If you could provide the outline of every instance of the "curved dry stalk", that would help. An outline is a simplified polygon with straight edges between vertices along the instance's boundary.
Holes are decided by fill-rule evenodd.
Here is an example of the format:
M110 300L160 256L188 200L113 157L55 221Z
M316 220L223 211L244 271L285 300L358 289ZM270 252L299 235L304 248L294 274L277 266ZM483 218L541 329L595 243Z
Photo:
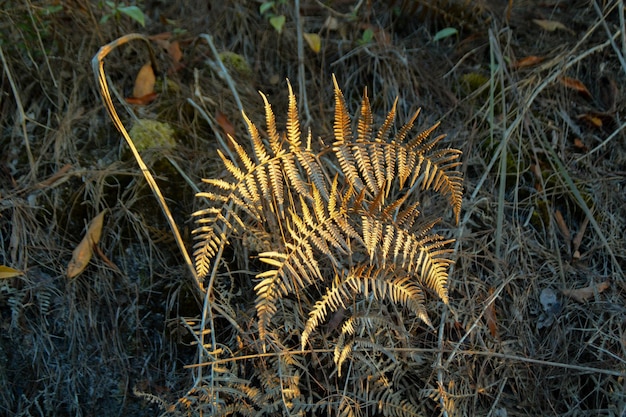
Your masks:
M140 34L128 34L117 39L101 47L97 54L92 58L92 67L96 81L98 85L100 94L111 119L126 141L146 180L152 191L156 197L162 211L167 220L179 248L187 266L193 278L194 285L199 294L206 293L202 283L199 279L170 210L162 194L158 185L138 151L120 119L116 111L112 101L104 69L104 58L115 48L133 40L141 40L147 43L153 68L157 65L148 38Z

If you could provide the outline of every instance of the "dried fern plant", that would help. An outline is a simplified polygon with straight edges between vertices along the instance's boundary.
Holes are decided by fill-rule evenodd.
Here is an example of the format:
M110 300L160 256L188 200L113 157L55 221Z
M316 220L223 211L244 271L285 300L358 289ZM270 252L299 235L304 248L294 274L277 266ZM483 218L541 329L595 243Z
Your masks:
M402 382L406 371L395 371L391 382L385 372L398 364L394 347L410 347L410 334L401 320L395 322L388 311L393 308L400 319L410 311L431 327L426 301L429 292L448 304L447 283L451 241L433 231L441 219L422 215L419 209L422 192L430 190L445 197L457 221L461 210L462 176L458 169L460 150L436 147L444 135L432 137L437 124L412 137L411 132L419 111L394 133L395 104L376 132L369 100L365 90L355 133L341 92L333 76L335 103L334 142L313 150L312 132L302 133L299 121L296 100L290 85L286 132L279 133L272 108L264 94L266 135L244 114L252 142L251 151L231 137L236 161L218 151L230 178L205 179L211 190L197 194L208 201L207 207L194 213L198 226L195 230L195 260L198 277L210 277L209 290L220 283L216 273L223 248L231 243L245 241L257 257L255 276L257 352L277 352L278 359L255 364L265 392L261 395L245 383L220 385L219 381L236 380L240 377L220 366L231 377L216 377L216 367L212 369L211 395L198 395L212 404L209 411L215 415L227 413L215 396L221 386L227 398L247 406L238 410L244 414L279 402L291 412L332 406L340 414L349 415L364 404L386 404L393 415L412 415L417 413L407 401ZM326 347L337 371L331 378L345 377L354 382L352 401L347 403L340 384L330 383L338 398L311 402L311 389L305 396L299 383L303 371L312 365L301 365L303 352L310 345L312 349ZM318 333L323 323L327 331L337 329L340 334L331 346L320 346L328 341ZM357 384L353 378L364 373L377 375L369 385ZM350 368L348 375L342 372L342 365L348 358L361 364ZM299 355L292 342L294 335L299 338ZM271 387L277 388L279 395L270 396ZM314 377L319 380L329 379L325 373ZM206 344L209 349L217 350L215 342ZM209 333L204 329L197 329L197 334ZM404 357L405 365L409 365L410 357ZM376 353L364 355L363 350Z

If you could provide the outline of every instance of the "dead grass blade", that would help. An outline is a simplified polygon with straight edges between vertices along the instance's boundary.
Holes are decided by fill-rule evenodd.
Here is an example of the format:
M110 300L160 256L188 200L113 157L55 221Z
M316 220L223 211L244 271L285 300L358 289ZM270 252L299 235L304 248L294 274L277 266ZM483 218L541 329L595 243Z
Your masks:
M118 115L113 104L109 90L108 84L104 70L104 58L114 49L128 42L135 40L143 40L148 46L153 67L156 68L156 63L148 38L140 34L128 34L106 45L102 46L96 55L92 58L92 67L96 81L99 87L100 94L107 110L113 122L126 141L131 151L152 191L156 197L161 209L169 224L179 249L192 276L196 290L201 294L205 292L202 282L198 278L195 269L170 210L154 178L142 158L125 128Z
M537 137L549 157L550 164L552 164L554 172L559 174L559 178L565 183L579 207L585 214L592 226L601 242L606 249L611 259L615 273L620 276L624 274L619 262L613 250L609 244L607 237L596 220L591 209L581 194L580 191L569 174L566 168L553 148L542 135Z
M13 93L14 98L15 98L19 114L19 120L22 130L24 143L30 167L30 174L36 183L36 172L35 161L29 143L29 137L26 126L26 117L20 96L19 90L15 83L2 49L0 44L0 59L2 62L7 77Z

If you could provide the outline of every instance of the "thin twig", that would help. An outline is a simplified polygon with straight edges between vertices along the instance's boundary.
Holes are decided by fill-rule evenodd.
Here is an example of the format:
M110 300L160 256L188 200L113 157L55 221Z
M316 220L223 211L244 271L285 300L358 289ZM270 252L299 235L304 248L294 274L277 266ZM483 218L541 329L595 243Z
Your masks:
M42 52L46 50L42 40L40 32L34 18L33 13L34 7L29 0L29 7L27 7L28 12L33 28L35 28L35 31L40 48ZM44 54L44 58L49 74L51 80L55 88L58 88L58 84L52 70L48 56L48 54Z
M223 137L215 125L213 121L209 116L204 109L203 109L194 101L190 98L188 98L187 101L191 106L195 108L211 127L221 148L228 156L231 161L235 162L236 158L231 151L229 145L228 147ZM196 96L202 100L198 92Z
M607 375L622 378L626 378L626 370L621 371L612 369L606 369L588 366L571 364L544 360L521 356L497 352L478 350L457 350L433 348L398 348L390 347L387 351L398 353L439 353L440 351L444 353L451 353L456 352L457 355L468 356L476 356L496 358L510 361L526 363L543 366L573 370L585 373ZM220 359L214 362L190 364L183 367L186 368L194 368L212 365L220 365L237 361L261 358L265 358L278 357L288 355L302 355L316 353L329 353L334 352L334 349L327 349L287 350L282 351L261 353L231 357ZM355 351L368 353L370 351L366 348L359 349L355 348ZM459 340L457 346L463 344Z
M297 37L298 67L298 74L299 94L300 98L299 103L301 107L301 111L300 112L303 118L302 123L306 126L310 126L312 119L309 111L305 80L306 78L304 62L304 54L303 33L300 12L300 0L295 0L295 14Z
M27 119L21 100L18 89L14 81L3 51L1 44L0 46L0 59L1 59L14 96L19 114L19 120L22 130L24 143L30 167L30 173L34 182L37 182L36 170L34 158L30 148L28 133L26 127L26 119Z
M616 3L604 13L602 11L598 5L596 0L593 2L594 8L599 17L603 27L609 39L618 59L622 66L622 70L626 73L626 61L622 52L618 46L615 42L615 38L611 34L611 32L606 22L606 16L617 6L621 12L623 17L623 11L624 5L622 0L614 2ZM621 29L620 31L623 38L624 35L624 29L623 20L619 23L621 23Z
M226 81L232 93L238 108L239 112L242 113L244 109L233 80L225 66L211 36L207 34L200 34L199 37L205 39L209 46L216 60L221 71L221 74Z

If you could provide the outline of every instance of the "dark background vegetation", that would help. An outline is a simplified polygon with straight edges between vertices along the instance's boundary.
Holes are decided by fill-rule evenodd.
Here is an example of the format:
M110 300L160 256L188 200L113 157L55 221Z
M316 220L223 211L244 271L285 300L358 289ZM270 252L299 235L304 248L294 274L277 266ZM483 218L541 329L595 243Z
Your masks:
M424 387L424 413L455 415L626 415L626 283L626 139L623 132L626 38L622 1L466 1L462 0L332 1L301 0L299 12L304 32L319 34L322 49L298 55L294 1L276 2L269 12L286 18L280 34L260 11L263 1L139 1L134 3L146 16L145 27L101 1L0 1L0 44L3 62L0 83L0 262L25 274L0 280L0 415L55 415L157 415L168 410L191 389L196 350L186 324L201 313L188 273L154 197L100 102L90 61L101 46L127 33L169 34L168 41L178 41L183 57L178 63L155 42L159 67L156 100L147 106L129 106L135 116L166 122L175 129L176 148L147 147L145 154L189 246L194 225L189 214L201 206L181 172L198 185L201 178L221 176L216 154L217 136L232 127L239 139L247 136L233 94L216 67L216 57L199 34L210 34L219 52L237 53L235 60L223 59L247 113L255 122L264 120L259 90L267 93L277 115L285 115L288 78L300 100L304 125L323 138L332 135L333 100L331 74L335 73L352 115L366 86L379 123L398 96L398 119L404 121L418 106L423 108L419 123L427 126L440 119L447 144L464 152L465 198L450 280L451 307L431 312L437 332L424 347L446 346L448 354L427 356L430 378L420 382ZM106 73L121 96L130 97L138 70L148 59L145 46L133 43L117 49L106 58ZM106 207L107 213L99 250L84 273L71 280L66 277L66 267L90 220ZM545 289L554 290L558 306L545 310L540 297ZM436 40L444 28L455 28L456 34ZM119 105L126 124L133 118Z

